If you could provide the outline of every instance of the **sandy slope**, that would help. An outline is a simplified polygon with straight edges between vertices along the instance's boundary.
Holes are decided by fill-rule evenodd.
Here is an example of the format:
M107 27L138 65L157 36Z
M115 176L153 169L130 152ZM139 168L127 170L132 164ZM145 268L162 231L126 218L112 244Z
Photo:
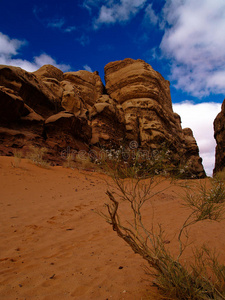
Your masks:
M5 157L0 157L0 300L34 300L43 299L47 300L68 299L92 300L121 299L143 299L147 294L152 295L156 291L147 280L148 278L142 267L145 263L142 258L134 254L130 248L113 232L109 224L93 211L97 209L104 209L103 205L108 200L105 194L107 187L105 180L110 181L106 176L93 172L74 170L58 167L47 169L40 168L23 159L18 168L12 167L13 158ZM179 187L174 187L169 191L164 191L157 196L154 201L156 222L160 222L167 230L171 249L174 250L177 245L173 240L177 227L181 225L187 213L180 205ZM191 238L199 245L203 240L221 250L222 258L225 258L225 249L224 222L213 224L206 222L193 230ZM148 209L143 215L148 221ZM155 295L149 299L156 299Z

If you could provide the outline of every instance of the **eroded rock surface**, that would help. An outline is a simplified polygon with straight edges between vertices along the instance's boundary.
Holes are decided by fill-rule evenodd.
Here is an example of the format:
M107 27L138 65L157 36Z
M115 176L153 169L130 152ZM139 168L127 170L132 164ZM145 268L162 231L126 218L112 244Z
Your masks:
M221 111L217 116L214 121L214 135L216 142L216 148L215 163L214 174L218 172L218 171L222 171L225 167L225 98L222 104Z
M68 72L64 73L64 81L68 82L72 84L75 95L76 95L84 102L87 107L95 104L100 96L103 94L103 85L100 77L97 72L93 72L93 73L83 70L82 71L72 72Z
M14 150L18 148L23 150L28 148L29 146L34 145L41 147L48 147L51 154L51 160L60 163L60 152L67 146L73 147L77 150L83 149L87 150L87 144L91 139L91 130L87 118L77 117L73 114L70 116L69 120L65 117L66 113L53 122L54 126L50 126L50 122L45 123L49 118L66 109L63 105L63 95L67 92L64 88L64 75L62 71L50 65L43 66L35 72L31 73L21 69L22 68L0 65L0 139L1 143L0 148L0 154L5 155L13 155ZM70 83L73 89L75 86ZM81 115L81 108L78 115Z
M60 152L69 147L75 150L89 150L103 147L109 149L118 148L122 145L128 147L133 140L140 149L150 151L159 150L166 145L168 151L172 154L171 161L176 165L185 164L189 174L199 177L204 177L205 173L199 155L198 147L190 129L182 129L179 115L173 112L170 91L170 84L148 64L141 60L127 59L110 63L105 66L105 78L106 86L104 87L98 72L79 71L65 73L51 65L45 65L35 72L30 73L16 67L0 66L0 139L1 143L0 154L12 155L15 148L25 149L30 144L48 148L52 161L60 162Z
M105 72L106 90L110 97L116 100L118 104L117 108L123 116L126 130L125 134L128 141L136 141L141 148L151 150L156 149L160 149L163 143L174 154L173 156L176 161L188 166L190 174L197 175L204 178L205 174L197 145L190 128L182 130L180 118L177 114L173 112L170 91L170 83L166 80L148 64L142 60L124 59L126 60L109 63L105 68Z

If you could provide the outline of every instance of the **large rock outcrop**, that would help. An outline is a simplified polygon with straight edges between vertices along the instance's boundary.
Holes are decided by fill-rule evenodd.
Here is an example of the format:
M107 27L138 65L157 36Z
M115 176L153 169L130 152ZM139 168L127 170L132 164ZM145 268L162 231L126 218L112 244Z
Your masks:
M110 63L105 66L105 72L106 90L110 97L116 100L118 104L117 108L123 116L126 130L126 139L132 141L136 141L140 147L149 150L160 149L163 143L174 154L173 158L176 164L182 164L188 166L189 172L201 177L205 175L202 165L202 161L199 155L198 147L190 129L186 129L182 130L180 117L172 111L172 105L170 93L170 83L166 80L148 64L141 60L127 59Z
M0 85L11 90L15 96L19 97L23 100L24 104L25 104L34 109L36 113L40 114L46 117L50 116L55 109L55 104L59 98L54 94L54 90L50 89L44 82L32 73L27 72L21 69L22 68L8 66L0 65ZM24 116L30 112L25 110L21 112L21 116Z
M214 121L214 137L216 141L216 146L215 163L215 167L213 172L214 174L218 172L218 171L222 171L225 167L225 98L222 104L221 111L217 116Z
M45 65L35 72L31 73L16 67L0 65L0 154L5 155L12 155L15 148L26 149L32 145L49 148L52 156L51 160L60 163L60 152L69 145L77 150L88 149L87 144L91 138L91 130L90 125L86 126L88 122L86 118L78 117L73 114L68 118L69 115L60 116L59 112L65 110L62 104L64 89L64 75L62 71L51 65ZM46 122L51 117L55 122ZM71 126L70 130L68 129L70 124Z
M105 66L105 78L106 86L104 87L98 72L81 71L64 73L52 65L45 65L35 72L31 73L16 67L6 66L0 66L0 154L12 155L14 148L25 148L31 144L47 147L51 156L51 160L60 163L59 153L69 146L76 151L82 149L86 151L102 147L112 149L123 147L129 147L130 142L135 142L139 149L146 150L150 153L155 150L166 148L171 154L170 161L174 166L185 165L185 173L204 178L205 174L199 155L198 147L190 129L182 129L179 115L173 112L170 91L170 84L148 64L141 60L127 59L110 63Z

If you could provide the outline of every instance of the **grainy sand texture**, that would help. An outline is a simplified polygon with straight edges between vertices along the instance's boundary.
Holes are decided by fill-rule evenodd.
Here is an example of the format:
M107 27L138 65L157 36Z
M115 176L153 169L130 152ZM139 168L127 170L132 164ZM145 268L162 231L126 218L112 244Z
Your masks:
M124 299L135 300L146 299L157 299L156 290L151 283L143 268L147 264L140 256L134 253L125 242L118 237L109 224L94 211L96 210L105 210L104 203L108 201L106 193L107 183L112 184L112 180L105 175L95 172L69 169L61 167L53 167L45 169L32 164L27 160L22 160L18 167L14 166L14 157L0 157L0 300L64 300L70 299L89 300ZM169 190L159 193L154 199L155 222L161 224L168 233L168 241L172 251L176 252L177 245L175 238L177 230L187 215L187 211L182 207L180 194L181 188L175 186ZM191 239L195 245L200 245L205 242L215 247L220 251L223 260L225 256L225 239L224 222L218 223L204 222L191 231ZM147 208L142 217L151 224ZM191 251L187 251L186 258L191 256ZM164 185L168 185L167 180Z

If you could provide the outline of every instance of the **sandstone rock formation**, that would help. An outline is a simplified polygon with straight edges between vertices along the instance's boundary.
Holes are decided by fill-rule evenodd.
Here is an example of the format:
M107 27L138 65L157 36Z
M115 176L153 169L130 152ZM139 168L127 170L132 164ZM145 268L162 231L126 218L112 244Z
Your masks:
M53 66L48 65L41 67L38 71L31 73L25 71L20 68L1 65L0 70L0 154L5 155L12 155L15 148L25 149L31 145L35 145L43 147L49 147L53 156L52 159L58 163L60 162L60 152L64 149L65 145L70 144L78 150L83 149L88 150L86 143L91 139L90 134L91 129L80 125L87 122L86 118L82 120L72 115L69 124L77 124L77 131L72 129L68 130L68 122L65 116L54 122L55 134L52 134L54 130L50 130L51 126L44 120L49 120L50 117L63 110L62 101L64 91L63 86L64 73ZM45 139L48 135L49 130L49 138ZM61 140L59 137L61 132Z
M156 149L160 149L163 142L167 148L173 152L175 160L179 161L187 166L190 173L199 174L200 177L205 175L202 165L197 144L190 129L186 129L182 130L179 116L173 112L170 91L170 83L166 80L148 64L142 60L124 59L126 60L113 62L105 66L105 72L106 90L110 97L116 100L121 114L124 115L126 131L126 139L132 141L136 141L140 147L150 150Z
M214 121L214 137L216 141L217 145L216 146L215 165L214 171L213 172L214 174L219 171L222 171L225 167L225 98L222 104L221 111L217 116Z
M186 165L185 173L204 178L205 174L199 155L198 147L190 129L182 129L180 117L173 112L170 91L170 84L148 64L141 60L127 59L110 63L105 66L105 80L106 84L105 88L97 72L79 71L65 73L51 65L45 65L35 72L30 73L16 67L0 66L0 154L12 154L15 148L25 149L29 143L47 147L52 161L60 163L60 151L68 147L78 150L83 149L87 151L97 147L112 148L119 148L121 144L127 148L130 142L135 141L138 147L148 151L159 150L166 145L167 149L172 155L170 159L174 165Z
M65 148L69 146L76 149L79 142L89 144L91 139L91 128L88 124L87 120L83 118L78 118L73 114L69 112L64 111L57 114L53 115L46 120L45 121L43 134L46 140L47 145L50 141L51 147L55 141L55 147L59 149L61 148ZM88 150L88 147L85 148Z

